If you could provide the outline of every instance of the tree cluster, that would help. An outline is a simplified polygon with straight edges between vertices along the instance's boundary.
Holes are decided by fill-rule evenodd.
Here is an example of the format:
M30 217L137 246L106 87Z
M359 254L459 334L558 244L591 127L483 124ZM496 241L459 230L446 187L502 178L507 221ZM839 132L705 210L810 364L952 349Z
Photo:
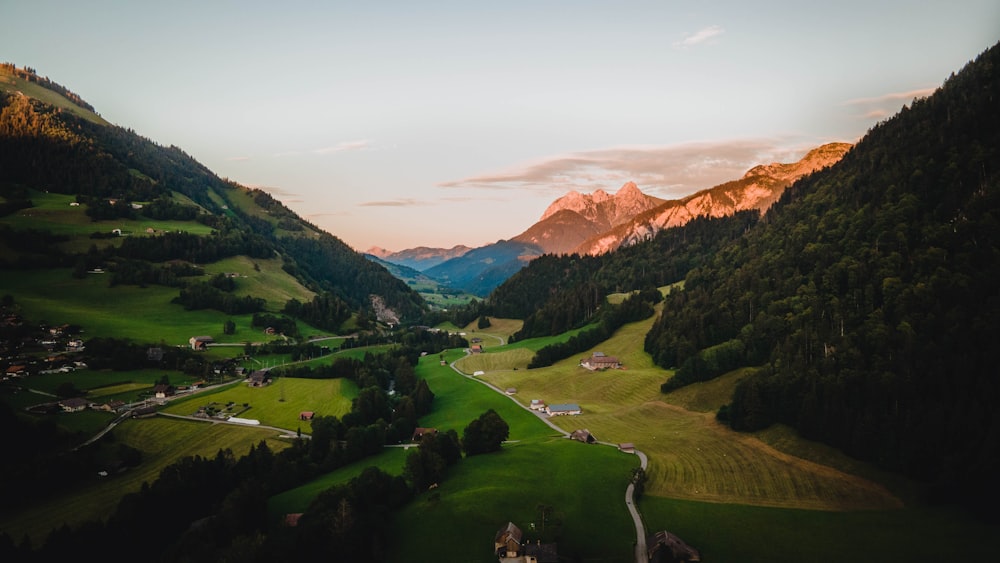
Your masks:
M653 306L662 300L662 295L657 288L633 293L618 305L611 305L605 301L600 311L599 318L595 326L586 329L571 337L567 341L548 345L538 350L528 365L528 369L544 367L588 349L608 339L623 325L648 318L654 314Z

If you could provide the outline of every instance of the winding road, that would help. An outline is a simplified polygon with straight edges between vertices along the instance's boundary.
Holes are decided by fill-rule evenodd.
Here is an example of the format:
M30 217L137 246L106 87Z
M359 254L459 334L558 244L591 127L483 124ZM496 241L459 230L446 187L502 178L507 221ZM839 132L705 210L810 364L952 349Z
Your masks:
M640 514L635 504L634 491L634 484L630 483L627 487L625 493L625 502L634 524L636 531L636 539L634 553L636 563L648 563L648 557L646 541L646 530ZM542 421L557 432L568 438L570 433L554 424L549 417L528 407L509 395L503 390L488 382L465 373L455 366L457 360L448 365L457 373L467 378L480 383L507 397L523 409L534 414ZM640 466L644 472L647 468L649 458L642 452L635 449L635 454L640 458ZM618 448L617 444L606 442L598 441L594 443ZM467 349L465 354L471 353Z

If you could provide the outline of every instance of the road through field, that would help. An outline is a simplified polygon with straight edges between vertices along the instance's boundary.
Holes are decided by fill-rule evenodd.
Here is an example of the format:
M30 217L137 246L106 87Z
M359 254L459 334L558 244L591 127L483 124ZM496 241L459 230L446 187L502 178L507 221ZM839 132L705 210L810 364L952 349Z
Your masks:
M648 563L648 557L646 543L646 531L642 518L634 501L634 484L630 483L627 487L625 493L625 500L626 506L633 520L636 531L636 540L634 552L636 563ZM455 372L467 378L478 382L509 398L516 404L525 410L532 413L551 428L565 437L569 437L571 433L554 424L546 414L529 408L509 395L504 391L491 383L463 372L456 367L457 360L449 365ZM634 450L636 455L640 457L640 466L644 472L648 464L647 456L639 450ZM596 441L597 444L618 448L617 444L606 442ZM467 349L466 354L470 353Z

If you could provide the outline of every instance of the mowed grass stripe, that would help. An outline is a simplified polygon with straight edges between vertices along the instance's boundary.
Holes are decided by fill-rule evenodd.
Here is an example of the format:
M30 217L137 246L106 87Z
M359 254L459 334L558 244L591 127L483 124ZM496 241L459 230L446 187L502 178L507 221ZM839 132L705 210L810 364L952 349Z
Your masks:
M350 411L353 398L358 394L357 384L347 379L305 379L284 377L265 387L251 387L242 381L217 390L197 394L185 399L172 402L162 410L168 413L189 416L195 414L200 406L205 406L213 402L225 405L231 401L237 405L249 404L249 409L238 415L242 418L259 420L263 424L291 430L299 429L308 434L311 430L310 423L299 419L301 411L313 411L316 415L342 417Z
M52 529L60 527L64 523L71 527L91 520L103 520L111 515L123 495L140 490L143 482L154 483L163 468L186 456L214 457L220 449L230 449L236 458L245 455L251 446L265 440L273 451L284 449L289 443L277 439L273 430L222 424L211 424L156 417L148 419L127 420L114 429L115 440L142 451L142 464L121 474L94 481L93 485L73 494L37 502L0 522L0 528L12 538L30 537L33 542L42 542Z
M715 389L699 394L687 389L681 401L699 408L694 411L668 404L669 397L659 393L659 386L671 373L654 366L642 348L644 337L653 321L649 319L622 327L611 338L592 349L544 369L488 372L482 378L501 388L516 387L518 400L524 403L538 398L549 404L570 402L580 404L584 414L576 417L556 417L551 420L566 431L587 428L600 440L615 443L632 442L649 457L647 495L768 506L836 510L895 508L902 504L882 486L857 476L783 453L752 436L731 431L714 420L715 408L706 404L707 398L728 396ZM579 366L579 360L595 351L618 357L627 369L592 372Z

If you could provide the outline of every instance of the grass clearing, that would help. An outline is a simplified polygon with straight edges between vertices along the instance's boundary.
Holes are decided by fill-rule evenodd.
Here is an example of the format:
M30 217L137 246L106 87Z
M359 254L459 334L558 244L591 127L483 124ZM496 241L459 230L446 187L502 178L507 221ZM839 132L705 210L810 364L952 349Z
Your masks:
M639 504L648 530L669 530L700 550L703 560L712 562L769 563L774 561L880 563L891 561L987 561L995 559L995 536L997 528L972 520L966 515L947 508L931 509L879 510L843 512L785 509L729 504L708 503L646 496Z
M65 523L71 526L91 520L103 519L112 513L123 495L140 490L143 482L154 482L161 470L178 459L188 456L212 457L222 448L230 449L237 458L246 454L251 446L264 440L273 451L284 449L288 443L277 439L274 430L219 424L210 424L157 417L149 419L126 420L113 431L116 440L141 450L143 458L142 464L121 474L101 479L95 477L91 485L69 495L38 501L28 508L0 517L0 529L13 538L30 537L33 542L41 542L49 532Z
M615 443L632 442L649 457L647 495L727 503L834 510L897 508L902 504L882 486L861 477L782 452L751 436L734 432L714 421L716 405L726 393L724 386L733 384L738 376L685 391L673 400L694 410L670 404L671 396L662 396L658 387L670 373L655 366L642 348L643 338L653 319L624 326L608 340L589 351L544 369L490 372L481 377L499 388L516 387L518 400L524 404L535 398L549 403L578 403L584 411L582 416L556 418L552 421L568 431L587 427L598 439ZM591 372L579 366L579 359L596 351L619 357L626 369Z
M500 452L466 458L453 467L438 489L419 495L396 516L397 541L390 548L388 561L408 561L416 549L435 554L435 561L496 562L491 541L497 531L511 520L524 531L526 540L557 541L561 559L627 563L634 560L632 555L635 533L624 502L624 491L633 467L637 467L638 459L608 447L584 444L563 438L550 437L542 440L506 444ZM553 514L543 529L538 505L552 506Z
M262 424L290 430L300 429L307 434L311 432L310 422L299 419L300 412L312 411L319 416L334 416L341 417L350 411L352 399L358 395L357 385L346 379L308 379L280 377L276 381L265 387L251 387L245 383L238 382L213 391L209 391L171 402L161 410L167 413L188 416L195 414L199 407L214 403L243 405L245 403L249 405L238 417L259 420Z
M96 336L117 337L128 335L136 343L161 343L165 345L186 346L190 337L196 335L211 335L220 343L258 342L278 338L265 336L260 328L250 328L252 315L231 316L211 309L189 311L171 302L179 293L179 289L160 286L143 287L126 285L108 289L109 275L92 274L82 279L73 278L69 269L19 271L16 276L5 276L0 282L0 291L11 294L22 310L25 317L35 322L66 323L84 327L85 333L80 336L85 340ZM236 324L236 333L226 336L222 331L224 323L231 318ZM137 314L122 315L119 311L133 311Z

